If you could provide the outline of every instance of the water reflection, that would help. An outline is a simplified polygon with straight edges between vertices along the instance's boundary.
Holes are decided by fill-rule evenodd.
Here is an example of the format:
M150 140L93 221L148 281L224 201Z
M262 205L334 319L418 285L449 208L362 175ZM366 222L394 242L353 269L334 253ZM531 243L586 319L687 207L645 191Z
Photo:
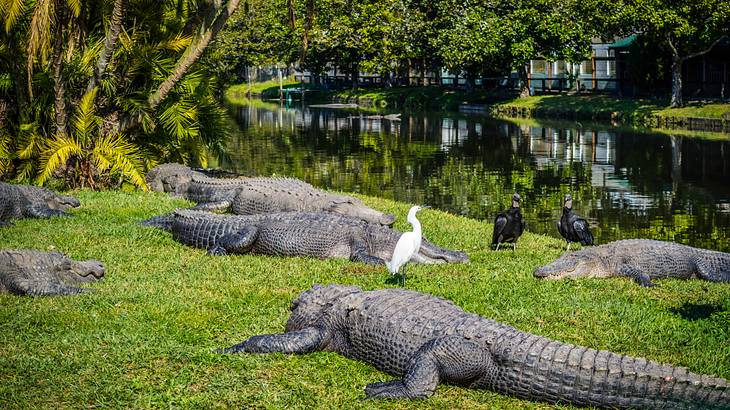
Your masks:
M425 203L447 211L480 219L492 219L496 213L508 206L513 190L521 193L529 231L558 236L555 221L559 218L563 193L573 193L574 209L591 221L598 242L637 237L671 240L701 247L730 251L730 138L708 139L584 128L577 124L567 126L518 125L481 116L452 113L404 113L398 118L314 108L280 108L276 105L259 102L234 111L240 131L230 143L230 161L221 166L248 175L289 175L303 179L317 186L384 197L412 203Z

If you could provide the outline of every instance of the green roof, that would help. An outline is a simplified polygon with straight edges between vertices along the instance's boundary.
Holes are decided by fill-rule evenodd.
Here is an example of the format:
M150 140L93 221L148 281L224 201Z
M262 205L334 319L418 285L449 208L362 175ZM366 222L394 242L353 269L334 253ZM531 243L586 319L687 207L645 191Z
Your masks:
M608 48L626 48L630 46L636 39L636 34L633 34L625 38L615 41L615 42L608 45Z

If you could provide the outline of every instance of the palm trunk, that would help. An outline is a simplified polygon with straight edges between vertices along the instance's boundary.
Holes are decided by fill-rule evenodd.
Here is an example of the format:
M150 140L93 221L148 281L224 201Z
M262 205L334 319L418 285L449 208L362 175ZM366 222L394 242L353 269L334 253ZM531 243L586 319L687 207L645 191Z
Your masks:
M56 38L53 51L53 57L52 68L54 84L54 107L56 134L61 135L65 135L67 131L67 115L65 101L65 81L63 77L63 35L65 19L65 8L61 7L58 11L58 17L56 31Z
M105 74L109 62L113 53L119 33L120 33L126 5L126 0L115 0L113 9L108 29L106 35L103 49L100 55L92 77L89 81L86 89L86 93L90 92L93 88L97 86L101 79Z
M240 0L230 0L226 7L222 9L215 18L212 24L208 27L202 27L201 32L188 47L178 61L172 72L168 77L148 99L149 108L154 109L162 102L167 95L187 72L187 71L200 57L208 45L215 37L222 28L238 6Z

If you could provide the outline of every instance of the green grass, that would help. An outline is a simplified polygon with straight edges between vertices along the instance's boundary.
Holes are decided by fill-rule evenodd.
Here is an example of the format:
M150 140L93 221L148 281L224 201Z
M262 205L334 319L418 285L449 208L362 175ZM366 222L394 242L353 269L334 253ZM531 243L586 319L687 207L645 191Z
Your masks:
M568 408L520 400L492 392L440 385L432 399L415 402L364 402L363 385L392 378L367 365L329 352L301 356L269 355L214 355L210 349L234 344L254 334L282 331L292 298L315 283L345 283L372 289L386 287L387 270L347 261L241 255L209 258L204 251L177 244L167 232L138 226L137 221L190 204L159 194L135 192L78 193L82 205L73 218L17 221L15 227L0 229L1 248L31 248L63 251L77 259L94 258L106 263L107 273L104 282L92 286L96 291L75 297L35 298L0 295L0 403L6 408L105 407L124 408L439 408L531 409ZM419 212L427 238L438 244L467 251L472 262L461 265L420 265L409 269L408 288L428 292L453 300L466 310L516 326L520 329L568 342L648 358L730 378L730 285L696 281L662 280L659 287L644 289L625 279L561 281L539 281L530 276L534 268L559 256L563 243L553 238L525 233L517 252L486 250L491 225L433 210ZM362 197L368 205L399 215L396 227L404 230L408 204Z
M621 98L597 95L580 96L574 95L542 95L523 98L516 98L500 102L497 108L510 106L541 110L549 116L563 113L584 118L612 117L624 122L629 122L641 123L642 119L651 116L698 118L721 118L726 114L730 113L730 103L717 103L691 102L681 108L669 108L668 100L653 100Z
M251 94L268 98L278 98L279 92L279 83L278 79L268 81L253 83L251 87ZM245 99L249 89L247 82L242 84L232 85L225 91L225 98L227 101L234 102L239 99L243 98ZM282 85L285 88L300 86L302 84L291 78L283 78Z

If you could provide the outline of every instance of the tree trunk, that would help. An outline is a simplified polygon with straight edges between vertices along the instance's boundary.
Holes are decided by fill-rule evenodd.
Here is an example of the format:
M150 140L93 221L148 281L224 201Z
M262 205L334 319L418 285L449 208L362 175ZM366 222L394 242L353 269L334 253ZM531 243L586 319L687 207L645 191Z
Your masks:
M61 9L57 11L57 18L55 34L56 37L53 50L52 72L54 83L54 106L56 134L64 136L67 132L67 115L65 101L65 81L63 77L63 36L65 21L65 7L61 6Z
M95 87L96 87L103 77L114 50L116 42L120 33L126 5L126 0L115 0L113 9L108 29L106 35L103 48L98 60L96 67L86 89L86 93L90 92Z
M529 88L527 71L524 65L522 65L519 70L518 70L521 82L519 98L526 98L530 96L530 92Z
M356 89L358 86L359 66L357 63L353 63L351 66L352 90Z
M683 59L679 58L680 57L674 55L671 68L672 74L672 88L670 106L673 107L680 107L684 105L683 99L682 88L682 73Z
M315 11L314 6L314 0L306 0L306 11L303 30L302 47L300 52L299 65L301 66L306 58L308 50L309 44L309 32L312 26L312 23L314 16Z
M180 80L186 74L188 69L197 61L209 44L223 27L229 18L237 8L240 0L230 0L226 6L222 8L210 26L204 23L199 35L195 38L185 51L178 61L172 72L158 88L148 99L149 108L153 109L157 107Z

